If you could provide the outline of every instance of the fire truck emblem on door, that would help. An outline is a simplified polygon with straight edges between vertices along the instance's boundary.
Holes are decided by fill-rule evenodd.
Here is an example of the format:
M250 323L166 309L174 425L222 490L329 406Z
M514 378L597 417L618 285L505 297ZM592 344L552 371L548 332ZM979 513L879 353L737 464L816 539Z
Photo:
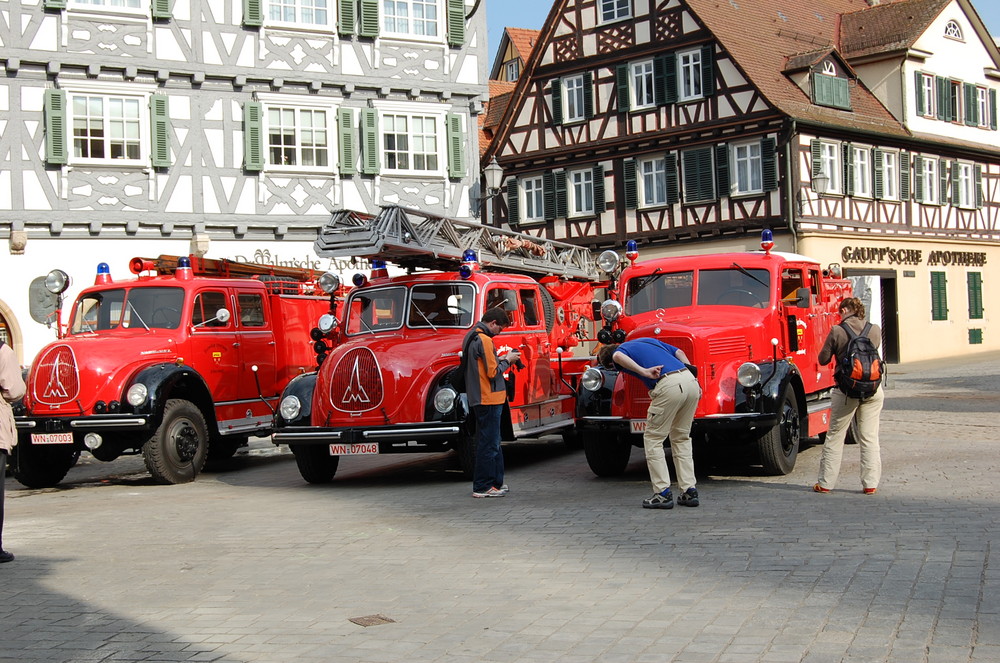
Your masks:
M378 407L382 402L384 391L380 367L373 353L367 348L356 348L345 354L340 360L335 368L331 389L331 394L335 406L340 410L350 412L364 412Z
M38 377L33 380L35 387L35 398L38 402L51 405L68 402L76 399L79 394L79 379L75 357L71 348L64 345L58 345L50 349L36 362Z

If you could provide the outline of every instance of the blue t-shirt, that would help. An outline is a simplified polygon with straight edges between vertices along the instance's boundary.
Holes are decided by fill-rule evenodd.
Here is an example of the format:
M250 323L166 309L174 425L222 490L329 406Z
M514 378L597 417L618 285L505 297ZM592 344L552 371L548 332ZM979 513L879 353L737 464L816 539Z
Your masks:
M662 365L661 375L685 368L685 364L675 357L678 348L653 338L638 338L621 344L617 349L641 366L646 368L654 366ZM637 374L627 369L622 370L642 380L651 391L655 386L657 381Z

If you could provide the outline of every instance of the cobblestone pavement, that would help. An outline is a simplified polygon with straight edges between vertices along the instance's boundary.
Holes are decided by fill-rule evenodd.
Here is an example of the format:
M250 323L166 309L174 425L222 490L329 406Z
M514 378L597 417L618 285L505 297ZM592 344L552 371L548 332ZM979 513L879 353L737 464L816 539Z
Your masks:
M857 447L847 447L840 485L828 496L811 493L821 448L805 448L792 475L772 478L734 469L700 479L701 506L662 512L639 508L649 489L642 454L636 449L627 474L616 480L596 479L581 454L553 445L520 445L508 449L509 497L475 501L445 456L402 456L344 460L335 483L316 487L303 483L288 452L276 452L262 439L228 471L204 473L194 484L155 486L135 458L77 466L56 489L28 490L8 478L6 545L18 559L0 567L0 661L17 663L79 661L361 662L575 661L628 662L1000 662L1000 564L996 474L1000 435L1000 353L894 367L883 420L884 480L876 496L861 495ZM364 627L350 620L361 616L380 623Z

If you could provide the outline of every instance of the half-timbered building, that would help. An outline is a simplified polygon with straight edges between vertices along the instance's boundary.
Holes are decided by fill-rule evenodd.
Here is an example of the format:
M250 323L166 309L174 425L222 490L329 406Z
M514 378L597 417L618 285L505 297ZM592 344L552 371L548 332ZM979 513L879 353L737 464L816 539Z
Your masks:
M859 277L859 288L884 328L886 356L893 362L1000 349L1000 326L990 326L989 302L1000 299L1000 155L996 97L1000 84L1000 53L968 0L813 0L801 3L759 0L556 0L483 163L495 157L504 170L505 195L494 199L494 216L519 229L599 249L622 247L627 238L638 240L643 257L755 248L761 228L772 228L779 248L839 264L846 275Z
M0 234L10 245L0 261L6 284L0 296L0 330L27 362L50 336L28 318L29 280L59 266L86 286L99 262L108 262L116 276L128 276L127 259L135 255L194 254L322 268L311 248L318 230L335 209L374 210L380 205L398 203L454 217L470 217L470 186L478 181L478 115L487 96L485 6L474 0L185 0L0 0L0 56L5 76L0 85L0 148L5 166L0 176Z

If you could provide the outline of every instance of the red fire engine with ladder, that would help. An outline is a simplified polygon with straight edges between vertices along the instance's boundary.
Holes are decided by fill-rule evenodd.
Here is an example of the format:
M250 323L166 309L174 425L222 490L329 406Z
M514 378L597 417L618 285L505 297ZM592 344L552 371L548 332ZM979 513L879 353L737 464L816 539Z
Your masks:
M339 211L323 229L314 247L321 257L373 257L371 277L356 274L338 329L322 329L335 335L334 347L317 372L295 378L283 392L273 442L290 445L303 478L315 484L332 480L341 456L457 450L462 469L471 474L474 461L474 424L464 395L451 386L463 339L489 308L502 307L511 319L511 326L493 338L499 354L518 348L524 368L512 368L508 376L508 405L503 418L503 439L509 441L552 433L574 438L575 390L590 358L573 354L573 349L592 332L594 289L603 286L590 254L585 248L394 206L384 208L375 217ZM408 275L388 277L383 260L408 269Z

